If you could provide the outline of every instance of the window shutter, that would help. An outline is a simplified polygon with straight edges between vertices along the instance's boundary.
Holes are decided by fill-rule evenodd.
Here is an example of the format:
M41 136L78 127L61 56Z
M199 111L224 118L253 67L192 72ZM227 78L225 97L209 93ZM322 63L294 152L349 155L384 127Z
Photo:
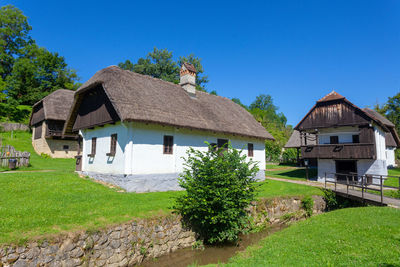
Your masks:
M253 157L254 155L254 147L252 143L248 143L248 157Z
M164 154L173 154L173 136L164 136L163 151Z
M110 148L110 152L106 155L109 156L115 156L116 152L117 140L117 134L113 134L111 135Z
M96 152L96 148L97 138L95 137L92 138L91 155L92 157L95 156Z

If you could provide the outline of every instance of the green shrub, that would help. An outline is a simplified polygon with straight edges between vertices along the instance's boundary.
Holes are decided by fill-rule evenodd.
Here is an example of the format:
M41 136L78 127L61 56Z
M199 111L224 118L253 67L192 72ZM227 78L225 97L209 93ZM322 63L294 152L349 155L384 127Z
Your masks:
M186 190L184 194L176 198L174 210L182 216L184 224L193 230L207 243L218 243L227 241L231 242L237 240L239 233L243 232L248 221L248 216L245 210L256 197L256 189L254 178L259 169L253 160L247 161L246 155L242 155L242 151L235 150L229 145L220 149L212 148L208 143L209 149L206 153L190 148L187 153L188 157L185 161L185 168L179 180L180 186Z
M305 211L307 216L310 217L312 215L313 211L314 201L312 197L308 196L307 196L303 198L301 202L301 206Z
M282 161L285 163L296 163L297 161L297 150L294 148L288 148L290 149L285 149L285 150L282 154Z

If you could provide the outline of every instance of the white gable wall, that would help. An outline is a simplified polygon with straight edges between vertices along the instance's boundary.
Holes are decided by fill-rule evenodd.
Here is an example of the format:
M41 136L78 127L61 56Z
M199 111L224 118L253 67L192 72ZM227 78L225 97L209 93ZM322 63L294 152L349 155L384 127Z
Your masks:
M390 167L396 167L395 158L395 149L397 148L393 147L387 147L386 150L387 166Z

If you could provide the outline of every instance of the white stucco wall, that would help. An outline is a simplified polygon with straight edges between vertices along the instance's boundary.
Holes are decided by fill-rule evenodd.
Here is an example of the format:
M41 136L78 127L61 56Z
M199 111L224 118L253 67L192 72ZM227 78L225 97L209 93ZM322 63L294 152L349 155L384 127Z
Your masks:
M320 129L320 131L318 134L318 143L321 144L330 144L330 136L338 136L339 142L340 143L352 143L353 139L352 138L353 135L358 135L359 131L357 127L338 127L336 128L330 128Z
M386 162L385 160L375 160L365 159L357 160L357 171L358 175L372 174L377 175L388 175L387 169ZM332 173L336 173L336 164L335 160L327 159L318 159L318 181L323 182L325 177L325 173L327 173L327 178L334 178ZM379 181L374 181L377 183Z
M186 157L186 152L190 146L199 150L206 151L208 148L204 142L217 143L217 139L229 139L233 147L237 149L243 149L247 156L247 144L251 142L254 146L254 155L253 160L258 161L260 170L265 170L265 146L262 140L192 130L169 127L151 124L137 123L118 123L114 125L109 125L81 131L83 139L83 161L82 170L88 172L106 173L115 174L150 174L179 173L183 171L184 161L182 157ZM174 143L173 154L163 154L163 141L164 135L170 135L174 137ZM106 156L110 148L111 134L118 133L117 151L115 157L110 157ZM87 157L91 150L91 137L97 137L97 143L96 154L94 158Z
M125 170L125 159L124 152L126 148L126 144L128 143L128 132L126 127L120 123L113 125L107 125L103 127L97 127L94 129L90 129L79 131L83 138L82 146L82 170L90 172L109 173L118 173L123 174ZM110 150L111 134L113 134L117 132L117 142L116 153L114 157L110 157L106 155ZM87 157L91 152L92 137L96 137L96 155L93 157Z
M395 147L387 147L386 150L386 162L388 167L396 167L395 156Z
M325 179L325 173L328 180L333 178L335 176L332 174L336 173L336 168L335 161L330 159L318 159L318 181L324 181Z
M379 127L378 126L374 126L374 130L376 149L376 156L377 160L386 160L386 149L385 136L385 132Z

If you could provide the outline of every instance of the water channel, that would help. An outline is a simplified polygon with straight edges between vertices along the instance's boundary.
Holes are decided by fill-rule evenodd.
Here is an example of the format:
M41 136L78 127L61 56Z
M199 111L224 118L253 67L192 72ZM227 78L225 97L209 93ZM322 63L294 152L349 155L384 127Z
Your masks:
M285 224L275 224L259 232L240 236L240 241L235 245L211 246L207 246L202 250L189 248L181 249L155 259L147 259L139 266L148 267L161 267L166 266L181 267L185 267L192 264L202 265L211 264L224 263L228 261L236 252L245 250L249 246L257 243L262 239L271 234L287 227Z

